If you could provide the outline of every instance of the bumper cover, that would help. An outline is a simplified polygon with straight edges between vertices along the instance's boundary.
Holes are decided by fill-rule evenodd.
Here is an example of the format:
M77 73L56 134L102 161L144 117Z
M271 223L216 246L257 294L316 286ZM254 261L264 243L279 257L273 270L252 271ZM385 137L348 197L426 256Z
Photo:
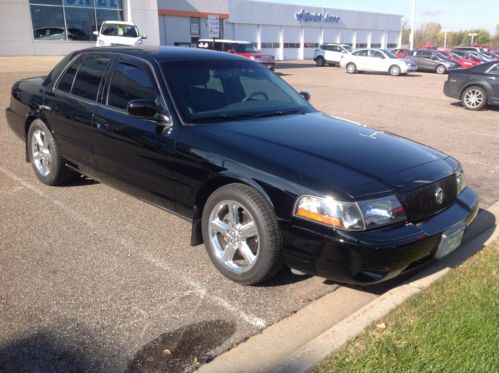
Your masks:
M25 132L25 118L22 116L13 111L9 106L8 108L6 108L5 112L7 123L11 129L18 137L24 141L26 136Z
M461 222L468 226L472 223L478 212L478 195L470 188L466 188L452 205L443 212L417 224L408 224L401 226L392 226L371 231L357 232L334 231L325 227L318 227L312 223L295 221L288 224L280 224L283 232L283 252L286 263L290 267L307 273L324 277L340 282L352 284L371 284L388 280L408 270L433 260L443 232L449 228Z

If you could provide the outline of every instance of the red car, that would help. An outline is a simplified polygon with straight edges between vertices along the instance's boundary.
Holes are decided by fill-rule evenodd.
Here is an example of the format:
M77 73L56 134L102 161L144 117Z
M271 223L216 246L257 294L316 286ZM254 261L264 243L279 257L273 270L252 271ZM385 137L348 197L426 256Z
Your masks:
M245 41L239 41L224 39L200 39L198 42L198 48L206 48L235 54L252 59L270 69L271 71L275 71L276 65L274 56L267 54L262 54L252 43Z
M408 55L410 50L406 48L400 48L396 49L392 49L391 52L398 58L407 58Z
M457 50L453 50L450 52L454 55L459 57L460 58L467 59L467 60L475 63L476 64L480 64L486 62L485 60L477 58L470 52Z
M473 61L450 51L446 51L440 50L438 51L443 54L447 57L459 63L459 65L463 68L467 68L475 66L481 63L475 62Z

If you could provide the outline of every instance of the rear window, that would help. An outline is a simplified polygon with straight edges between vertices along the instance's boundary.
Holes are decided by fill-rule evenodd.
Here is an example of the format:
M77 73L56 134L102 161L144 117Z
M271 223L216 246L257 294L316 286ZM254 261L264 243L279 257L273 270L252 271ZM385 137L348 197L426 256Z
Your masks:
M96 55L90 55L85 58L80 67L72 87L71 94L90 100L96 100L102 78L107 67L110 61L110 58Z

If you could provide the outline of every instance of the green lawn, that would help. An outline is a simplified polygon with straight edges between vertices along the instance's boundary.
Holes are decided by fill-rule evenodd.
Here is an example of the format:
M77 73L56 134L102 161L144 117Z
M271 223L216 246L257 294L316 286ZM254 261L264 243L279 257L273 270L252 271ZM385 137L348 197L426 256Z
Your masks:
M313 372L469 372L499 372L499 241L492 245L488 246L465 263L442 278L395 310L382 320L371 326L360 336L349 343L341 350L318 366Z

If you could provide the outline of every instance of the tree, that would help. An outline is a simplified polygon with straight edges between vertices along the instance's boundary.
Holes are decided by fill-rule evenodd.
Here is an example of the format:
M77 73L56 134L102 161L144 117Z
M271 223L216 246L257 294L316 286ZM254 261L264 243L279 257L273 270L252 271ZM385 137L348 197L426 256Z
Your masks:
M416 30L415 33L415 45L420 46L427 43L436 44L438 43L438 39L441 29L440 23L436 22L430 22L421 24Z
M473 37L473 44L489 44L490 42L491 36L489 31L482 29L473 29L475 30L471 30L467 31L466 39L465 43L470 44L471 44L471 37L467 35L471 33L477 34L477 35Z
M491 47L493 47L497 49L499 49L499 25L496 26L496 31L494 36L492 37L490 41Z

